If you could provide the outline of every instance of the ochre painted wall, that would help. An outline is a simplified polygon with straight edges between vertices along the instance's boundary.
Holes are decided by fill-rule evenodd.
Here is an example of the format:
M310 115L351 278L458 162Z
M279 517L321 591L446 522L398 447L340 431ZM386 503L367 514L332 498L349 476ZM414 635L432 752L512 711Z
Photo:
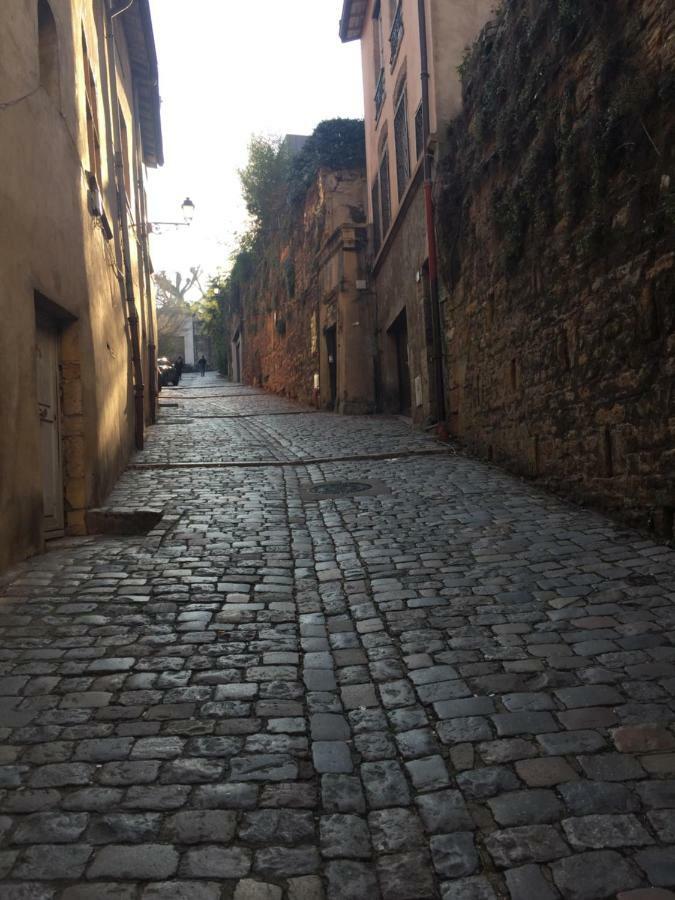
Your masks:
M378 386L378 410L396 413L400 408L399 373L394 339L389 330L394 319L405 310L408 330L408 348L412 398L411 417L420 425L432 417L435 409L431 354L430 312L424 267L428 252L422 183L422 154L416 138L416 116L422 100L420 25L417 0L402 0L400 7L403 31L398 51L392 59L390 40L393 19L398 5L394 0L381 0L381 32L383 40L384 98L379 116L374 103L379 63L376 59L378 21L373 18L375 2L371 0L366 11L361 39L365 113L369 222L374 222L373 188L387 150L391 201L391 227L378 248L371 240L371 255L374 259L373 289L377 296ZM494 0L426 0L425 7L428 52L431 143L432 147L461 107L461 84L458 70L465 52L491 14ZM396 104L403 83L406 91L408 144L410 176L406 184L398 185L396 144L394 127Z
M102 502L129 456L133 440L133 407L127 313L118 275L122 268L119 229L116 222L111 115L108 93L106 50L100 5L80 0L51 0L58 39L58 80L46 89L39 68L37 3L10 3L0 11L0 101L19 101L0 111L0 349L4 375L0 406L4 426L0 435L0 568L42 549L42 493L35 351L36 291L51 303L60 334L66 524L70 534L84 531L84 508ZM96 84L104 208L115 235L111 242L105 239L99 221L88 213L86 170L90 169L85 112L83 32ZM129 66L121 28L117 28L122 66L117 65L120 101L129 134L129 163L140 174L139 149L134 120ZM150 382L148 343L155 324L148 280L139 267L139 252L132 228L131 243L138 312L144 337L145 383ZM134 186L129 201L133 217L138 219Z

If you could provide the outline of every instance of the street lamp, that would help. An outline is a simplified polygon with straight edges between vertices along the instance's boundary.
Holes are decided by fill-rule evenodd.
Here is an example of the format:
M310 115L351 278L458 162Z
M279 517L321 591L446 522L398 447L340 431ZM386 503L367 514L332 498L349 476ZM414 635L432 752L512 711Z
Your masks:
M184 225L190 225L194 216L195 208L194 204L188 196L186 198L181 206L184 218Z
M159 233L162 227L170 227L177 228L190 226L195 212L195 206L190 197L186 197L181 206L181 210L183 214L183 222L173 221L166 221L148 222L145 227L146 233Z

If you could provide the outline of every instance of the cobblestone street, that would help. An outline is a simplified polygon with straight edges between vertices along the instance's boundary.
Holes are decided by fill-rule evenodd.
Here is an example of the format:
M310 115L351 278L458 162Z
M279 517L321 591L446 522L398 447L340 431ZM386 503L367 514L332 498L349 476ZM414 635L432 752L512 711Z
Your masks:
M0 874L1 900L422 900L525 900L675 897L675 871L675 552L596 514L564 504L491 466L466 458L394 418L345 418L313 411L242 385L188 374L179 388L162 390L160 418L107 503L114 508L162 510L164 518L146 535L67 539L9 573L0 590Z

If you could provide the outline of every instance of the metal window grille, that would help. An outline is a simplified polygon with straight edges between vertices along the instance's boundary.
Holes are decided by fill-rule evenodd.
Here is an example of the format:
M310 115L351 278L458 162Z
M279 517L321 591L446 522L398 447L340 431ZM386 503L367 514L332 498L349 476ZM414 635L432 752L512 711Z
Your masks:
M380 202L379 177L376 176L371 195L372 199L373 217L373 233L374 253L377 254L381 244L382 235L381 231Z
M385 151L381 159L379 177L380 187L382 239L387 233L391 223L391 194L390 189L389 166L388 151Z
M401 91L396 110L394 124L398 194L399 201L404 193L410 177L410 159L407 117L407 107L406 88Z
M375 96L374 100L375 104L375 114L376 120L378 119L382 108L385 96L385 73L384 68L381 68L380 75L377 84Z
M393 67L398 55L404 31L403 25L402 4L403 3L399 2L394 16L390 36L391 53L390 58L390 65Z
M423 105L420 103L415 116L415 132L416 154L416 159L419 159L424 148L424 134L423 111Z

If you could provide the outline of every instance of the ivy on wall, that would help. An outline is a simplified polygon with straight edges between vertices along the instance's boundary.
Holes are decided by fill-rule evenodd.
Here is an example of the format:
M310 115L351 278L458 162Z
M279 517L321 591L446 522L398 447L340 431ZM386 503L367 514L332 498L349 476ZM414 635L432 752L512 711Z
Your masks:
M604 0L549 0L535 4L520 0L504 0L493 21L485 28L459 67L463 86L464 112L451 125L440 171L439 224L444 266L451 286L459 276L464 210L484 185L489 185L491 214L504 274L516 272L529 246L560 223L571 231L581 228L575 248L579 259L607 251L615 210L608 196L609 183L619 174L627 185L638 185L644 213L635 238L648 244L667 233L675 223L675 191L663 187L673 174L665 117L675 91L675 70L665 65L657 78L646 78L636 36L641 17L636 13L629 22ZM577 91L580 77L594 86L588 94Z
M229 363L229 324L235 316L239 315L249 293L255 294L254 301L267 294L270 285L278 274L289 299L296 296L296 275L292 253L287 253L282 263L280 249L288 247L307 194L321 169L340 170L361 170L365 168L365 134L363 120L338 118L321 122L297 153L292 154L285 142L277 138L255 136L250 140L247 164L239 172L243 196L249 216L249 225L231 257L229 270L211 279L203 303L205 326L216 347L219 369L227 374ZM276 331L283 335L286 325L280 321ZM260 293L252 290L254 283L261 288Z

